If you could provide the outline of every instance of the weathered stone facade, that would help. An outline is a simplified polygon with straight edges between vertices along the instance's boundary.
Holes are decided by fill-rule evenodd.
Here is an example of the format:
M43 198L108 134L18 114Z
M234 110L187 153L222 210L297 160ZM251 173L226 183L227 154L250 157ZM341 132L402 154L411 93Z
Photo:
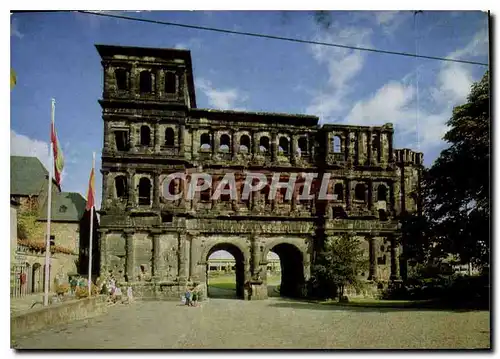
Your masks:
M225 249L235 256L238 294L245 298L267 298L266 279L267 253L272 250L279 255L282 265L282 294L302 295L318 245L343 232L354 233L362 239L371 263L366 280L386 280L399 278L398 216L403 212L417 210L419 174L423 161L422 154L406 149L393 149L393 128L391 124L378 127L335 125L318 126L318 118L314 116L196 109L190 52L185 50L139 48L97 45L104 71L103 111L104 137L102 156L103 193L100 226L101 274L112 274L136 288L136 292L144 297L177 298L187 283L206 283L207 258L216 250ZM252 194L249 200L223 198L214 202L203 192L191 200L167 201L163 195L163 182L169 173L209 172L217 183L227 172L234 172L237 180L249 171L265 173L269 179L277 172L281 172L282 182L291 176L306 173L330 174L329 193L338 195L334 201L300 201L294 196L288 201L279 191L275 200L265 200L266 189ZM177 194L185 188L185 183L178 179L172 188Z

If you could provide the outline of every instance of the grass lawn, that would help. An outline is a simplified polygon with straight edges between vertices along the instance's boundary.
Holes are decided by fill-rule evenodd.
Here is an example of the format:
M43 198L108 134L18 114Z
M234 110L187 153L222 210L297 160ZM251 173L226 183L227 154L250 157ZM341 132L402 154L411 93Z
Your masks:
M236 280L235 275L231 274L223 275L211 277L208 278L208 285L212 287L231 290L236 290ZM267 281L269 285L276 285L280 284L280 280L281 280L280 276L268 276Z

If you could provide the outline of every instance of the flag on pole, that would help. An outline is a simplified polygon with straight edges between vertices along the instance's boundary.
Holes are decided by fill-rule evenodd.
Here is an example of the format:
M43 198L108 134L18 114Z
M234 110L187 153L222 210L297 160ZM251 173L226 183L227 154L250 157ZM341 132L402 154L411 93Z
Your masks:
M54 167L55 171L54 172L56 181L59 187L60 186L61 176L62 171L64 166L64 159L62 151L57 136L55 128L55 124L52 119L51 126L51 141L53 149L54 163Z
M94 193L94 181L95 183L94 176L94 168L92 168L89 180L89 184L87 196L87 201L86 210L90 210L91 208L95 206Z

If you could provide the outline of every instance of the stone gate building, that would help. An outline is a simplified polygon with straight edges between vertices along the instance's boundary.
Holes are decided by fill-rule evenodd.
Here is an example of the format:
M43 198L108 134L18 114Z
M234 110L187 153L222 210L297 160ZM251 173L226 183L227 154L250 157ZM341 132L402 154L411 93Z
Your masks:
M399 279L398 215L418 209L418 185L424 156L409 149L393 149L393 128L390 123L380 127L336 125L318 126L318 116L197 109L190 51L182 50L95 45L102 59L104 75L103 98L99 101L103 109L104 143L102 154L103 193L100 226L101 274L111 274L134 287L138 296L176 299L187 283L205 285L208 256L220 249L230 252L236 260L237 295L243 298L266 298L266 260L269 250L279 255L282 267L282 295L302 295L318 246L330 237L349 232L360 238L370 260L370 269L364 276L368 281ZM241 177L246 171L263 172L270 178L277 171L285 178L293 173L330 173L329 191L337 200L331 201L286 199L280 191L274 200L265 199L268 186L245 201L222 197L214 202L209 191L199 192L193 200L168 201L163 197L162 183L168 174L176 172L208 172L218 179L230 171ZM179 179L171 186L178 194L184 184Z

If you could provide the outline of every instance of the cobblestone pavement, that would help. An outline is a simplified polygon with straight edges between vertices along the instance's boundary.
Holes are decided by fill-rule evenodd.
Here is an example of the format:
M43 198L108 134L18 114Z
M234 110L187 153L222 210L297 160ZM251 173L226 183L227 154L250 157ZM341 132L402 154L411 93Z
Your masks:
M278 297L261 301L246 301L226 299L211 299L198 307L183 306L178 302L137 302L130 305L115 305L106 314L13 339L12 347L22 349L51 349L55 348L74 349L123 349L128 348L145 349L246 348L349 348L353 349L370 348L489 348L490 327L488 311L470 311L456 312L452 311L339 307L287 300Z

